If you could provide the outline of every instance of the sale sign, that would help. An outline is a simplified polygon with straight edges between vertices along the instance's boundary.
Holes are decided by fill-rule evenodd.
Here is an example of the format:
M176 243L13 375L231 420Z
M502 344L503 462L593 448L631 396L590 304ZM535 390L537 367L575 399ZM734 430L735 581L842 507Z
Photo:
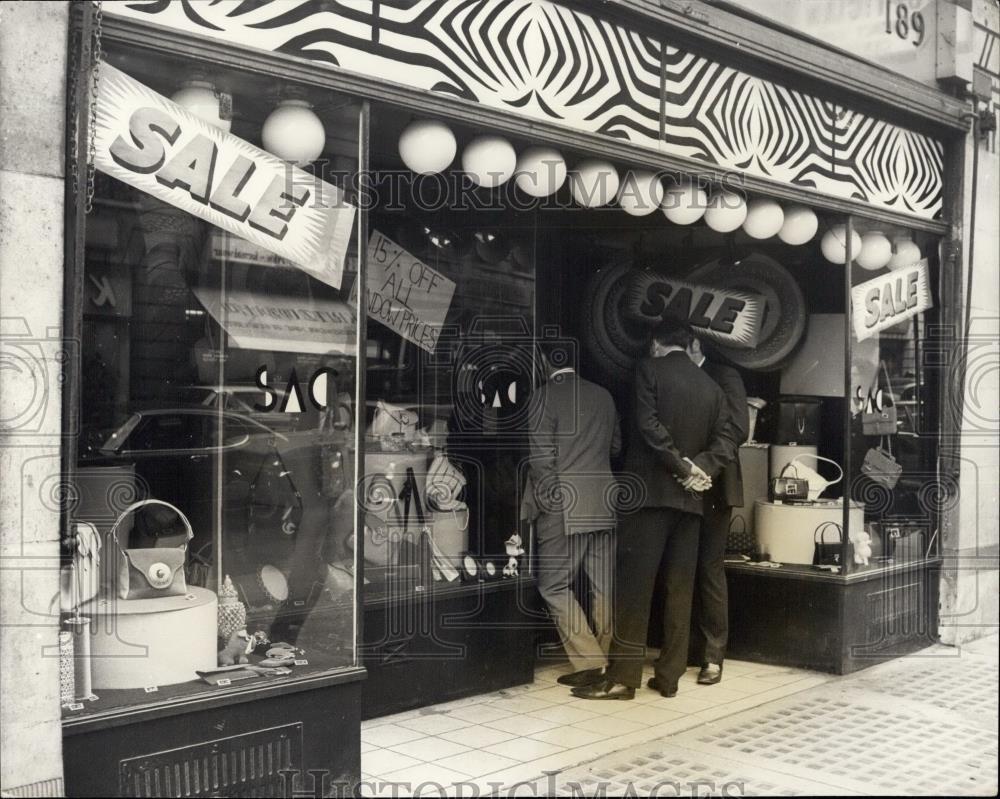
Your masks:
M425 264L380 232L374 231L369 241L367 256L367 297L366 301L368 317L378 321L428 352L434 351L452 301L456 285L452 280Z
M341 190L210 124L108 64L101 63L97 103L96 168L105 173L286 259L324 283L339 289L356 209L345 201Z
M894 270L853 287L851 291L853 326L856 337L859 342L871 337L884 330L933 307L933 302L930 289L927 258L907 267Z
M651 322L670 316L686 321L694 328L696 333L729 346L748 349L757 345L764 311L764 298L748 292L691 284L649 271L637 273L630 286L625 299L627 313L634 318Z

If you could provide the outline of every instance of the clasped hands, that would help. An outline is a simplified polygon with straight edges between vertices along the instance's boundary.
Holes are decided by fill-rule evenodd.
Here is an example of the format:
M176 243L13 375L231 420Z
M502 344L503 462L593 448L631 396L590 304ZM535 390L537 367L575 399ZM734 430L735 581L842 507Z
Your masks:
M684 459L691 467L690 474L686 477L675 476L685 490L700 493L709 490L712 486L712 479L707 473L688 459Z

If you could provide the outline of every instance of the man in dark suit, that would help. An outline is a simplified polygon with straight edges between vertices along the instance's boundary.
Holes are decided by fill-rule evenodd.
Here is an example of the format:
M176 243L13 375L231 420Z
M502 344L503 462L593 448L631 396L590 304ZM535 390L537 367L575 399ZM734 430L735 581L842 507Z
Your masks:
M699 528L703 507L702 494L726 464L724 397L718 385L691 361L687 353L692 337L690 326L674 320L664 320L653 330L652 356L639 362L636 375L634 416L625 470L639 477L647 493L640 509L622 519L618 541L617 602L615 610L615 633L603 682L573 689L574 696L596 700L632 699L641 679L652 593L661 568L665 575L663 644L650 685L666 697L676 695L678 681L687 663L692 598L697 561Z
M723 663L728 636L728 596L724 560L732 508L741 505L743 500L742 476L738 454L740 445L746 441L749 434L749 420L746 392L742 379L736 369L721 363L707 360L698 337L693 337L688 353L692 361L721 388L725 399L724 411L726 419L722 439L729 464L723 469L721 477L704 496L704 511L699 542L692 652L700 668L698 683L710 686L721 681Z
M572 366L557 367L545 344L539 345L540 359L548 378L536 395L530 437L530 490L526 492L522 516L536 520L538 588L557 627L573 672L557 679L563 685L580 686L600 679L611 638L616 514L613 502L616 483L609 460L621 452L620 421L609 391L578 376ZM571 586L581 567L590 585L593 632Z

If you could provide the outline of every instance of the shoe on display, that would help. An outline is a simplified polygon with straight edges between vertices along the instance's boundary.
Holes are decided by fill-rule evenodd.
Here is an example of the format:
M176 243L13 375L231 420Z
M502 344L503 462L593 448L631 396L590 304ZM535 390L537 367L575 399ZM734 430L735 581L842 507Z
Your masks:
M647 682L647 687L657 691L665 698L672 698L677 695L678 689L676 685L663 689L662 689L658 680L656 677L651 677Z
M602 681L603 677L603 670L599 668L578 671L563 675L557 678L557 682L562 685L573 687L580 687L594 684Z
M697 683L701 685L713 685L719 683L722 678L722 664L707 663L702 665L697 678Z
M605 679L598 683L572 688L572 694L579 698L591 700L630 700L634 699L635 692L634 688Z

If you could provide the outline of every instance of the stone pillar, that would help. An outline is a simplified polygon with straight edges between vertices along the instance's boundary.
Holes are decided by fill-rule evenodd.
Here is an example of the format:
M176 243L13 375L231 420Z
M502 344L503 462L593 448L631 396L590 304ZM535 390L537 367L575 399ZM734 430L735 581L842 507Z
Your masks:
M60 492L61 388L64 358L75 350L62 341L63 279L65 85L69 7L67 2L4 2L0 2L0 621L0 786L6 795L60 795L63 789L58 656L58 610L60 514L57 498Z

